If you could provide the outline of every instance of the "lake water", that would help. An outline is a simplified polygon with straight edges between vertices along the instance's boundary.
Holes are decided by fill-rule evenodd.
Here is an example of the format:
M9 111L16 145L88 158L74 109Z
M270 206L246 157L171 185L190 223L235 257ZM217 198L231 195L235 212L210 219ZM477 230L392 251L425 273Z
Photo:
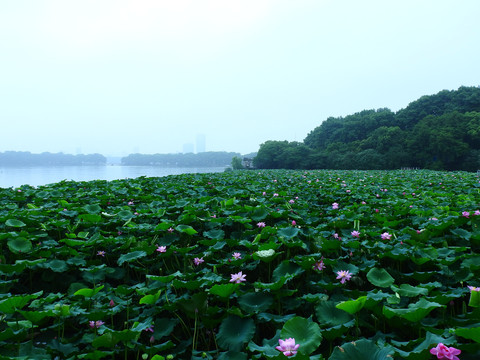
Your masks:
M166 168L150 166L131 166L108 165L104 166L48 166L44 167L40 166L32 167L0 167L0 187L4 188L17 187L26 184L34 186L44 185L54 183L65 180L83 181L100 180L111 180L131 178L136 178L141 176L154 177L158 177L188 173L206 173L223 172L226 167L214 167L182 168L178 167Z

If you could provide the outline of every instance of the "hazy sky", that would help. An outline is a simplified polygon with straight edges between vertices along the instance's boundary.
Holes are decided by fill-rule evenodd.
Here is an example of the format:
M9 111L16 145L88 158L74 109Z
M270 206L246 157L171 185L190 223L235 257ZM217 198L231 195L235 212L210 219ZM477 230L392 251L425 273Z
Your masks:
M330 116L345 116L366 109L389 108L395 112L422 96L460 87L480 85L480 0L134 0L1 0L0 8L0 152L9 150L34 152L99 153L106 155L126 155L133 152L152 153L181 153L184 143L194 143L198 133L206 134L206 151L232 151L244 154L258 150L260 144L268 140L302 141L308 133Z

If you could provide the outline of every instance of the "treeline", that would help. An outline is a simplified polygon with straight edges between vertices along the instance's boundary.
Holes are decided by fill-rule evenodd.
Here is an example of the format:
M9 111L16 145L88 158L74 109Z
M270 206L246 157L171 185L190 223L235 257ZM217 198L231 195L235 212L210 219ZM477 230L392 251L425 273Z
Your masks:
M83 154L75 155L60 153L52 153L46 152L38 154L34 154L27 152L8 151L6 152L0 153L0 166L63 166L96 165L106 165L106 158L100 154L91 154L85 155Z
M190 153L168 154L131 154L121 159L121 164L124 165L160 166L167 167L220 167L229 165L235 156L240 156L240 153L230 152L203 152L198 154Z
M262 143L253 164L258 168L315 169L378 169L423 168L439 170L458 170L475 171L480 168L480 87L461 87L452 91L444 90L434 95L422 97L395 113L388 109L366 110L344 117L330 117L309 133L303 142L269 141Z

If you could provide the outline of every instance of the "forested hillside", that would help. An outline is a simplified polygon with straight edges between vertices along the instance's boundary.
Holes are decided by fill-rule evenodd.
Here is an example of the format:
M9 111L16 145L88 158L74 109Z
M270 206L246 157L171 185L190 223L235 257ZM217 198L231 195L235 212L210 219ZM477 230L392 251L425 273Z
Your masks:
M388 109L366 110L344 117L330 117L309 133L303 142L269 141L262 144L254 161L256 167L263 168L308 169L395 169L407 167L415 167L442 170L461 170L474 171L480 168L480 87L461 87L457 90L444 90L434 95L423 96L395 113Z
M137 165L150 166L148 165L171 167L189 167L204 166L219 167L229 165L234 157L240 155L239 153L231 152L204 152L196 154L192 153L168 154L131 154L121 159L122 165Z
M100 154L87 154L89 155L81 154L75 155L60 153L52 153L46 152L38 154L33 154L29 152L17 151L8 151L0 153L0 166L63 166L94 165L106 165L106 157Z

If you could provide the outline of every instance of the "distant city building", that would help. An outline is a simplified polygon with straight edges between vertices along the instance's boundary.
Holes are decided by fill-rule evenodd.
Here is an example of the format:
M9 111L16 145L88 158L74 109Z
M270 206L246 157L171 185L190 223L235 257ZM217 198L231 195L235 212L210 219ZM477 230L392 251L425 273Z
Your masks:
M196 138L196 153L201 153L206 151L206 136L203 134L198 134Z
M183 153L194 153L194 144L192 143L187 143L183 144Z

